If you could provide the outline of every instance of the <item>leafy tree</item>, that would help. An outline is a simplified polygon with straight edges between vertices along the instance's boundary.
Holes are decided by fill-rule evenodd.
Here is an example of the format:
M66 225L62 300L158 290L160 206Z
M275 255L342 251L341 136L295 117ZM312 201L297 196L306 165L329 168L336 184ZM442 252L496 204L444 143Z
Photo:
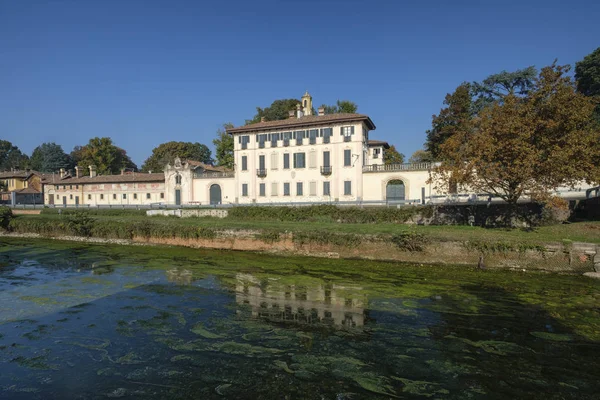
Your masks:
M383 158L384 164L400 164L404 163L405 156L397 151L394 145L392 145L387 149L384 148L383 153Z
M91 165L95 165L98 173L102 175L113 174L119 174L122 168L129 168L137 170L136 164L130 159L125 150L122 149L113 144L112 139L105 137L102 138L96 137L89 140L88 144L81 146L76 146L71 155L77 165L85 169Z
M600 47L588 55L582 60L576 63L575 70L575 76L577 83L577 90L586 96L592 97L598 100L595 113L596 117L600 122Z
M246 124L249 124L261 122L261 118L264 117L266 121L283 120L289 118L289 110L296 110L297 104L300 104L300 101L296 99L279 99L281 100L276 100L268 107L264 108L257 107L257 112L255 116L250 120L246 120Z
M162 171L168 163L172 163L175 158L178 157L182 160L190 160L202 162L208 164L212 164L211 152L209 148L203 144L198 143L173 141L161 144L153 149L152 154L148 159L146 159L142 167L142 171L146 172L151 171L158 172Z
M323 104L322 106L325 110L325 114L348 113L356 113L358 109L358 105L352 101L344 100L337 100L336 104L331 106Z
M471 85L472 95L474 97L473 104L474 111L478 112L495 102L502 101L507 95L522 96L526 96L533 86L537 75L537 70L532 65L526 68L512 72L503 71L489 76L480 83L474 81Z
M526 95L508 94L503 100L483 109L473 121L473 129L458 128L440 147L442 165L434 171L433 181L439 189L448 188L452 180L477 192L498 196L514 205L521 196L528 196L537 200L547 199L552 191L560 186L574 184L583 180L596 181L600 178L594 160L600 149L591 117L594 107L593 100L577 92L574 83L568 75L569 67L552 65L543 69L533 82Z
M218 129L217 133L217 137L212 141L215 146L216 155L215 153L216 161L218 166L223 166L232 169L234 164L234 141L233 136L227 133L226 130L235 127L230 123L225 123L222 128Z
M430 153L431 157L436 160L442 159L442 152L441 147L450 137L458 132L466 132L471 130L472 120L472 110L471 84L465 82L458 86L452 94L447 94L444 103L446 107L442 109L438 115L433 115L432 120L432 129L427 131L427 137L425 145L426 151Z
M69 169L73 167L73 161L71 157L63 151L62 147L55 143L43 143L43 144L35 148L30 158L29 164L31 169L46 173L56 172L62 168Z
M23 154L18 147L13 145L11 142L4 140L0 140L0 171L9 170L13 168L22 169L26 167L28 163L28 159L27 155Z
M413 163L432 162L433 160L431 155L428 151L420 149L414 152L409 159L408 163Z

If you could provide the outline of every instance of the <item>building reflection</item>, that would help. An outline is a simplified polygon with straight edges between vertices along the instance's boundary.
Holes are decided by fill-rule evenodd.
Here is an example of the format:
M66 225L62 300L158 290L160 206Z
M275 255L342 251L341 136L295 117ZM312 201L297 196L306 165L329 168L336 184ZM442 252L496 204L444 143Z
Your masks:
M175 268L166 271L165 273L168 281L180 285L191 285L194 280L193 278L193 274L190 270L184 269L179 269Z
M290 322L302 324L322 324L338 328L348 328L363 327L365 320L366 297L360 287L351 287L324 283L316 281L310 284L287 284L268 279L260 280L249 274L236 274L236 302L240 305L245 305L253 317L278 322Z

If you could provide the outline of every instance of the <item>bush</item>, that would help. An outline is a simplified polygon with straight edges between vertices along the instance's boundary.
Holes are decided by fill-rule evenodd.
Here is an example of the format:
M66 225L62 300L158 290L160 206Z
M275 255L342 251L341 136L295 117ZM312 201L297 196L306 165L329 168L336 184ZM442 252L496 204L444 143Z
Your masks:
M0 228L5 229L3 230L8 230L13 216L12 211L9 207L0 207Z
M418 252L423 251L425 247L429 242L429 238L426 236L424 234L412 231L405 231L392 235L391 240L400 250L414 252Z
M146 210L142 209L138 210L138 209L101 208L45 208L41 210L41 214L46 215L55 215L60 213L62 215L72 215L78 213L85 213L90 216L146 216Z
M83 211L79 211L66 216L66 225L70 231L74 235L88 237L92 235L92 231L94 226L95 219L90 216L87 212Z

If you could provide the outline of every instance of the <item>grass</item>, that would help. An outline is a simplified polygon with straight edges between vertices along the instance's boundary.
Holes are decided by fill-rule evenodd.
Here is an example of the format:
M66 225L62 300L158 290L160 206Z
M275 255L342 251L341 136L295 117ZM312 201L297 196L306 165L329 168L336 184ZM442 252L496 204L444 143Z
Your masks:
M92 216L97 224L116 225L128 226L137 223L145 223L157 228L184 229L194 227L209 229L214 231L231 230L254 230L264 232L271 235L275 232L308 233L319 232L341 234L368 235L392 235L407 231L419 233L434 241L455 241L516 242L534 245L567 240L577 242L600 243L600 221L574 223L540 227L532 230L508 229L494 229L466 226L423 226L389 223L358 224L354 223L340 223L325 221L247 221L228 218L221 219L208 217L200 218L152 217L134 215L122 216L100 215ZM15 216L13 222L17 227L21 221L26 225L33 226L37 223L44 223L58 226L67 217L54 214L44 215L23 215Z

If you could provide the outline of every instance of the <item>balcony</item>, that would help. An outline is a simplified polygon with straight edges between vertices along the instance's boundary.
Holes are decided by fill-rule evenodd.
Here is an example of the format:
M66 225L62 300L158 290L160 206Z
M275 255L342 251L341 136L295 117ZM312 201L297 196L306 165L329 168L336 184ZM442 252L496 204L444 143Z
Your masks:
M290 140L288 139L284 139L283 142L283 146L285 147L289 147L290 143Z
M432 164L423 162L424 163L417 163L395 164L369 165L363 166L363 172L379 172L402 171L426 171L431 169Z
M321 174L324 175L331 175L332 173L332 167L330 166L321 166Z
M351 140L351 136L344 136L344 142L350 142Z
M257 169L257 176L261 178L263 178L267 176L267 170L265 169Z
M277 147L277 140L272 140L271 143L271 147L273 148Z
M246 149L248 148L248 144L246 142L242 142L241 145L241 149Z
M330 143L330 136L324 136L323 139L323 143L326 144Z

